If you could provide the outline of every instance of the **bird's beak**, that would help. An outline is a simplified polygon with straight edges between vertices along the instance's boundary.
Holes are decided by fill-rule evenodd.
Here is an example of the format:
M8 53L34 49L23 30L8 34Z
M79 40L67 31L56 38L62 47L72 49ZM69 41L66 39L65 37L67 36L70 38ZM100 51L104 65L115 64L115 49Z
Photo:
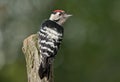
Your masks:
M64 14L64 17L67 18L71 17L73 15L69 14Z

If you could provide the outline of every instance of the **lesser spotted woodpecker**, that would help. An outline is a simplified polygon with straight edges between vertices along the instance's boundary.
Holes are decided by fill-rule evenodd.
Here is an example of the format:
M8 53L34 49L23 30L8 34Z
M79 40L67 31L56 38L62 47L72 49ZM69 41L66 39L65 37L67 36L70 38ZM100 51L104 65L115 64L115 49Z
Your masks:
M39 50L41 55L40 57L42 58L40 58L41 60L40 62L39 75L42 80L45 76L48 80L49 78L50 71L51 67L51 63L52 64L56 54L57 54L59 47L63 38L64 29L63 29L62 25L71 15L66 14L65 11L61 10L56 10L51 13L53 14L51 14L49 19L44 21L41 26L40 28L38 42L40 50L39 48Z

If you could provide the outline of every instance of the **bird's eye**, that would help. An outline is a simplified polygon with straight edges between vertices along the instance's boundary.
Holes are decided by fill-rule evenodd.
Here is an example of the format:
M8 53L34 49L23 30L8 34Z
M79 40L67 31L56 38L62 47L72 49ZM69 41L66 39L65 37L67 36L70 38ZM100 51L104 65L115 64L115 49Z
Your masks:
M59 16L63 15L61 14L63 13L59 13Z

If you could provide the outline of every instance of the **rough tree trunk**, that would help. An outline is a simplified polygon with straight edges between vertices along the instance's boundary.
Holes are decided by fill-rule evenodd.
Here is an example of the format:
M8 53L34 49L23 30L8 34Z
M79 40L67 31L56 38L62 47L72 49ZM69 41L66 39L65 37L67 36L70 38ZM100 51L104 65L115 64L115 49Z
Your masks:
M40 56L38 45L38 34L33 34L28 37L23 41L23 45L22 49L24 54L25 54L26 64L27 70L28 82L53 82L53 71L52 68L50 74L50 78L48 81L47 78L40 79L38 72L40 65L40 59L41 61Z

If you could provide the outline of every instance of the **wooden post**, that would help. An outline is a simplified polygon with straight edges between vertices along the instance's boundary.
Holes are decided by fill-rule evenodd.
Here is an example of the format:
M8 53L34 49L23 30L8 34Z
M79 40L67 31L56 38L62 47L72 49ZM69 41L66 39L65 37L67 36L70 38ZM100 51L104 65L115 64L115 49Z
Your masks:
M50 74L50 78L48 81L47 78L40 79L38 72L40 66L40 62L41 58L40 60L40 54L38 46L38 34L33 34L28 37L23 41L23 45L22 50L25 55L26 63L27 70L28 82L53 82L53 71L51 68ZM53 69L53 66L52 67Z

